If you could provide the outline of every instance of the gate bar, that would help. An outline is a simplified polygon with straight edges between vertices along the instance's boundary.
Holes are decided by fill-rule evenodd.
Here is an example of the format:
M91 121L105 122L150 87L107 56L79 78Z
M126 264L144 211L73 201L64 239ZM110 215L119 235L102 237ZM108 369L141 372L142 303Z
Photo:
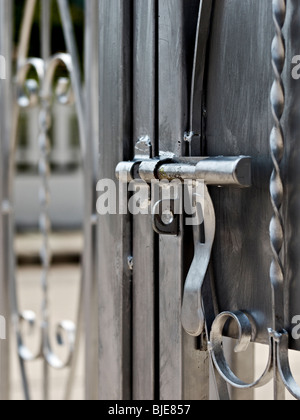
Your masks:
M99 36L98 5L98 0L85 0L85 63L84 67L85 85L85 112L87 151L89 154L90 171L84 174L85 178L85 229L84 298L85 352L85 391L87 400L97 400L99 387L98 378L99 363L98 358L99 323L98 318L98 286L97 275L98 271L97 258L97 253L98 243L96 218L94 218L96 198L96 185L99 178L99 128L98 124L99 112L99 53L95 43Z
M157 361L158 330L155 331L158 317L157 294L155 279L155 246L157 245L152 227L151 215L138 215L133 217L133 321L133 399L140 400L154 400L159 391L156 386L158 382ZM135 24L134 33L134 61L133 76L134 84L133 89L134 117L133 138L136 143L142 136L150 136L153 153L156 153L155 147L156 141L156 80L158 76L156 72L157 36L157 25L156 18L157 0L135 0L134 20Z
M116 400L131 399L131 288L132 274L128 265L128 257L132 255L131 244L131 225L129 216L106 215L99 217L99 231L100 243L98 255L99 269L99 377L100 384L99 391L100 400ZM114 179L116 166L120 161L129 160L132 148L132 85L131 81L132 71L131 42L132 0L99 0L99 46L100 50L99 61L100 80L99 85L100 99L99 119L100 133L100 179Z
M10 313L9 284L13 274L11 261L13 244L10 240L10 229L11 207L9 199L9 180L8 173L11 139L12 92L12 9L12 1L0 0L0 53L5 62L5 80L0 80L0 125L1 127L0 136L0 209L1 213L0 218L0 315L6 317L6 340L0 340L0 370L1 374L0 381L0 400L9 400L9 375L10 371L9 366L9 329Z

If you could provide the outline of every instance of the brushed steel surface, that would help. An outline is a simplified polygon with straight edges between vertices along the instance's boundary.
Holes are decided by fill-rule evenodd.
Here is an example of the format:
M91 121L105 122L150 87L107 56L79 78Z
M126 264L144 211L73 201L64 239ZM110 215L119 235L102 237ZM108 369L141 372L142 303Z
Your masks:
M151 212L147 215L138 215L133 217L133 321L133 379L133 399L140 400L154 400L156 393L157 374L156 370L157 356L156 350L158 333L156 328L157 304L155 296L157 284L156 279L156 240L152 229ZM135 144L141 137L145 140L136 152L136 158L142 158L146 159L150 157L151 151L146 143L151 143L152 152L155 156L156 134L156 81L158 76L156 71L157 37L157 2L153 0L135 0L133 17L134 23L133 57L134 57L133 74L134 85L133 90L133 114L134 118L133 137Z
M9 354L10 312L10 293L9 285L13 275L11 260L13 246L10 237L11 203L10 201L9 188L6 175L9 170L10 142L12 126L11 124L12 104L13 99L12 94L12 13L12 3L2 0L0 3L0 54L5 60L6 71L5 72L6 80L0 80L0 124L1 128L0 139L0 185L0 278L0 315L6 319L7 328L7 340L0 340L0 353L1 351L0 366L1 377L0 384L0 399L5 400L9 398L9 383L10 377L9 362L10 358Z
M99 325L98 314L98 272L99 268L98 263L97 252L99 241L97 227L97 219L95 206L96 198L96 185L99 178L99 124L98 120L99 116L99 72L98 68L99 60L99 52L94 43L99 34L98 9L98 0L85 0L85 64L84 68L85 84L85 134L87 155L86 159L84 183L85 199L84 198L85 224L84 268L84 289L85 309L84 313L85 347L85 382L86 396L87 400L97 400L99 391L98 360Z
M160 396L161 400L201 399L208 399L209 387L208 381L209 361L208 354L197 350L195 338L190 337L183 331L181 323L181 309L183 290L183 280L189 265L187 261L187 253L184 231L177 237L169 237L161 236L159 245L160 263ZM184 151L184 134L188 126L189 88L191 82L192 74L187 72L188 67L192 73L199 1L190 1L188 5L184 0L160 0L159 5L159 136L159 149L164 152L171 152L178 156L182 156ZM189 31L184 30L187 21L189 26Z
M222 311L249 310L258 323L257 341L269 344L268 328L273 325L272 314L272 290L269 280L270 265L273 257L269 239L269 226L273 210L270 200L269 185L272 169L272 162L270 154L269 138L273 125L269 94L274 80L271 51L271 47L275 32L272 7L272 2L216 2L215 6L209 58L209 70L207 90L207 114L206 151L207 155L218 154L246 154L253 157L253 187L247 191L211 189L212 197L216 207L217 231L213 260L220 306ZM286 41L286 65L283 70L282 78L285 84L286 107L282 120L282 126L285 132L285 152L281 163L282 179L286 187L283 205L283 221L286 227L285 237L286 281L284 288L284 327L290 332L292 319L299 311L299 298L300 288L298 280L299 264L297 256L299 250L298 235L299 188L296 180L299 174L299 148L297 140L299 131L298 101L300 89L299 82L291 77L291 66L292 58L299 53L299 31L296 22L299 15L299 3L290 1L287 9L286 24L283 31ZM290 338L290 348L300 350L300 343Z
M182 316L182 324L186 332L190 335L195 337L199 336L204 332L205 326L205 315L203 309L203 304L202 287L207 273L211 258L211 254L215 235L215 217L214 208L206 185L204 188L204 197L196 197L200 200L203 199L203 205L201 211L203 215L204 233L205 241L201 237L201 226L193 226L194 241L195 253L194 258L184 285L184 292L181 318Z
M129 216L107 215L99 217L98 231L100 239L98 258L99 268L99 397L103 400L118 400L131 399L131 272L128 266L128 256L132 255L131 246L131 228ZM115 168L119 162L131 159L132 143L132 121L131 50L132 32L131 28L132 4L131 0L99 0L99 49L100 99L99 119L100 133L99 137L100 147L100 179L115 179Z
M273 71L271 63L271 45L274 34L272 15L272 2L246 1L215 2L211 37L206 98L207 104L206 149L207 155L233 155L245 154L253 157L253 187L247 190L223 189L210 188L215 207L217 223L215 244L213 254L213 263L220 311L248 310L258 322L257 340L269 344L268 329L272 323L272 303L269 273L271 258L271 251L269 243L269 224L271 217L271 209L268 186L271 173L268 138L272 127L272 120L269 102L269 94L273 80Z
M286 21L286 16L287 4L286 0L273 0L273 18L275 30L275 35L272 44L272 62L274 73L274 81L271 90L270 99L274 125L270 135L270 148L273 165L273 171L270 180L270 193L273 212L269 228L270 236L270 244L273 256L270 267L270 278L272 290L272 307L273 325L274 331L281 332L284 326L285 307L284 309L285 265L281 252L284 247L285 239L285 227L282 215L282 206L284 198L285 186L281 173L281 164L285 150L285 134L282 125L282 119L285 109L286 98L282 76L286 61L286 47L283 31ZM285 387L280 377L280 373L277 359L275 359L274 368L274 400L285 400ZM276 355L276 346L274 350Z

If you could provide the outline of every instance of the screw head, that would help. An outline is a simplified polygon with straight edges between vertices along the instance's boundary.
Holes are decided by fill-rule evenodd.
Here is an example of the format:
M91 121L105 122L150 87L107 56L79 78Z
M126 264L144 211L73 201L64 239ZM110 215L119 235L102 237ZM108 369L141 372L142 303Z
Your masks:
M161 221L162 219L163 224L167 226L172 224L174 221L174 215L172 211L168 209L163 212L161 216Z

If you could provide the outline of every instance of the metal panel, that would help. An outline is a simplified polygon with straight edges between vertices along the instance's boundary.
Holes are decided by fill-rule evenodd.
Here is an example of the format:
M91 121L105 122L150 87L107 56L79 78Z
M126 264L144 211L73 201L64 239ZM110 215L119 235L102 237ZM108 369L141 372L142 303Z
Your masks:
M98 180L99 140L99 127L98 123L99 111L99 77L98 70L99 56L97 48L95 48L94 41L99 36L98 13L98 0L85 0L85 7L85 93L86 137L88 154L87 159L87 165L89 169L85 174L85 259L84 263L85 277L85 291L84 295L85 303L85 368L86 396L87 400L97 400L98 396L98 343L99 339L98 310L98 282L97 275L98 271L97 258L97 227L95 214L96 192L96 185Z
M209 370L208 353L197 350L197 344L195 339L188 336L183 332L181 321L182 287L190 257L190 242L186 239L183 230L178 237L160 236L160 396L162 400L201 399L208 399L209 390L208 381ZM160 150L164 152L172 152L182 157L184 133L188 128L188 95L191 78L188 69L192 70L199 1L169 0L160 0L159 5L159 121L159 128Z
M100 239L99 254L99 363L100 367L99 372L100 384L99 395L101 399L131 399L131 327L131 273L128 266L127 260L131 253L131 226L129 217L120 215L107 215L99 217L99 235ZM115 180L115 168L119 162L131 159L132 125L131 86L131 24L132 2L128 0L99 0L100 30L100 113L100 179Z
M253 187L248 190L220 189L212 188L211 191L216 210L217 232L213 257L218 298L221 311L248 310L259 322L257 340L268 343L267 328L272 325L272 303L269 275L271 256L268 230L272 212L269 195L270 164L268 139L272 126L269 98L270 87L273 80L270 49L274 32L272 16L272 2L242 1L235 0L228 2L215 2L209 62L207 97L207 119L206 148L208 155L248 155L254 157L253 172Z
M300 129L299 120L299 116L300 84L299 79L291 77L291 71L296 67L293 63L292 68L287 64L284 79L286 91L286 106L288 110L283 120L283 125L285 130L286 144L286 156L284 160L284 168L283 173L286 191L286 202L284 205L286 236L287 243L285 251L286 259L286 282L287 282L285 303L286 313L286 328L290 333L295 324L291 325L293 318L300 314L300 307L299 303L300 291L300 285L299 276L300 268L299 259L300 251L299 230L300 226L299 213L299 199L300 195L299 184L299 161L300 157L299 138ZM299 2L295 0L288 1L287 28L284 32L286 38L287 56L286 62L291 64L294 57L299 55L300 47L299 43L300 35L298 21L300 14ZM300 341L291 339L290 346L296 350L300 351Z
M133 221L133 343L133 400L151 400L155 398L155 363L156 353L155 316L157 309L155 299L155 248L156 242L152 226L151 215L136 215ZM133 135L134 141L146 136L150 138L155 156L156 132L156 82L157 78L156 69L157 37L156 24L157 2L153 0L136 0L134 12L134 66L133 70L134 90L134 128Z

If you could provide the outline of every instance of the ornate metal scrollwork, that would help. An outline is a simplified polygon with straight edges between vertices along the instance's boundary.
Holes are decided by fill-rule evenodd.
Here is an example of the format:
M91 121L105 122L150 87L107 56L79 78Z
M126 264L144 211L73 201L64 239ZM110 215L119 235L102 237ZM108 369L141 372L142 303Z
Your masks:
M223 328L230 317L236 321L239 331L239 343L235 351L244 351L251 340L251 324L246 314L242 312L233 313L227 312L220 314L214 321L210 335L210 353L217 370L225 381L235 388L244 389L263 386L271 380L273 375L274 383L274 399L283 399L286 388L296 399L300 399L300 388L293 376L289 361L289 334L284 328L285 321L284 316L284 301L285 269L283 259L281 255L285 239L285 232L283 218L281 212L284 194L284 186L280 166L284 155L285 143L283 128L281 122L285 107L285 90L282 76L286 60L286 49L283 31L286 19L286 0L273 0L273 16L276 32L272 45L272 62L275 76L270 95L274 125L270 137L270 147L273 166L273 171L270 182L270 192L273 214L270 226L270 240L273 257L270 269L270 279L273 292L273 328L269 328L269 358L267 367L261 378L251 384L246 384L234 375L226 361L222 345Z
M270 183L271 202L273 207L274 214L271 221L270 228L270 232L271 246L273 254L273 260L271 264L270 277L273 293L273 330L269 330L270 334L273 338L276 363L274 367L274 378L275 382L274 391L275 399L284 397L284 392L281 381L286 388L295 398L300 399L300 388L294 379L290 368L288 351L289 347L289 336L287 332L284 328L285 321L284 316L285 312L284 307L285 269L281 253L285 240L285 232L283 219L281 214L281 210L284 194L284 187L280 165L284 155L285 147L285 141L283 129L281 122L285 107L285 90L282 75L286 61L286 48L283 30L286 19L286 0L273 0L273 16L276 32L272 45L272 60L275 77L271 92L271 101L274 125L270 138L271 155L274 167Z
M231 370L226 360L223 347L223 330L228 320L232 319L237 323L239 334L239 341L235 349L235 353L243 352L247 350L253 334L253 328L248 316L243 312L239 311L234 313L230 312L225 312L217 316L213 324L210 335L210 342L209 347L211 356L218 371L223 379L230 385L239 389L248 389L261 387L269 383L272 378L273 360L274 360L273 353L273 347L270 339L270 352L267 366L261 377L253 383L246 383L240 380Z
M19 355L25 361L32 361L43 357L52 368L59 369L63 369L71 364L74 348L76 329L74 324L69 321L63 321L57 327L57 340L60 345L64 342L62 338L64 334L67 338L68 350L68 355L65 361L61 361L53 352L49 335L48 292L48 274L51 262L51 253L49 247L49 237L51 229L51 222L49 218L48 211L50 198L49 185L50 167L49 162L50 146L49 131L51 127L51 107L53 99L53 91L57 100L62 104L70 104L72 100L72 93L68 83L66 83L66 79L59 80L56 89L53 89L56 71L59 66L64 66L70 75L72 71L72 61L70 56L66 54L57 54L46 63L40 59L28 59L18 71L17 80L18 102L20 106L25 108L37 105L41 101L41 109L39 117L39 135L38 142L40 155L39 166L39 173L41 180L41 185L39 193L41 210L39 223L41 232L43 239L43 243L40 255L43 269L41 277L41 282L43 294L41 332L41 347L37 354L32 354L30 350L23 345L22 335L19 330L18 334L19 348ZM20 320L27 323L33 328L36 324L36 316L32 312L28 311L20 315ZM28 80L27 75L32 68L38 77L38 81Z
M281 333L276 333L270 329L270 333L274 338L276 345L276 354L279 372L282 380L286 388L294 398L300 400L300 387L296 382L294 378L290 367L289 358L289 335L285 330Z
M281 210L283 199L284 189L280 166L284 153L284 136L281 121L285 107L285 95L282 77L286 56L285 42L282 31L285 22L286 10L286 0L273 0L273 16L276 29L276 33L272 45L272 61L275 77L270 96L273 116L274 120L274 125L270 137L270 141L271 155L274 167L270 182L270 192L272 205L274 213L270 225L270 235L273 258L270 270L270 277L273 290L274 307L276 314L274 314L274 329L283 328L284 322L283 292L284 276L284 271L283 262L281 258L281 252L284 242L284 224L281 214Z
M66 390L66 398L69 398L74 367L73 359L78 345L78 332L73 322L65 320L56 325L56 340L58 344L67 348L66 358L62 361L55 353L51 344L48 293L48 277L52 258L49 243L49 236L51 232L51 222L49 216L50 192L49 188L51 144L49 134L52 124L51 117L51 108L54 101L58 102L62 105L71 105L74 101L72 85L73 67L73 61L70 54L59 53L47 59L33 58L22 58L17 69L16 84L17 101L20 108L30 108L36 106L40 107L39 119L38 123L39 131L37 142L39 150L39 162L38 166L41 183L39 192L40 212L39 226L42 239L42 246L40 252L40 256L42 267L41 278L42 298L41 313L42 319L38 326L37 315L31 311L26 311L20 314L18 307L16 285L14 280L12 287L13 316L17 339L19 357L21 366L23 385L26 398L30 399L28 382L25 370L24 363L42 359L45 365L60 370L71 367ZM40 342L38 350L34 353L24 344L22 323L29 325L30 330L38 330L40 334ZM33 17L32 11L34 6L32 2L26 2L25 15ZM64 68L69 77L56 78L57 70L60 67ZM48 389L47 378L44 378L44 397L48 399ZM49 17L50 5L48 1L44 6ZM28 20L27 25L27 31L31 30ZM34 74L34 78L29 78L29 74ZM81 312L81 303L77 311ZM29 31L26 37L29 41Z

